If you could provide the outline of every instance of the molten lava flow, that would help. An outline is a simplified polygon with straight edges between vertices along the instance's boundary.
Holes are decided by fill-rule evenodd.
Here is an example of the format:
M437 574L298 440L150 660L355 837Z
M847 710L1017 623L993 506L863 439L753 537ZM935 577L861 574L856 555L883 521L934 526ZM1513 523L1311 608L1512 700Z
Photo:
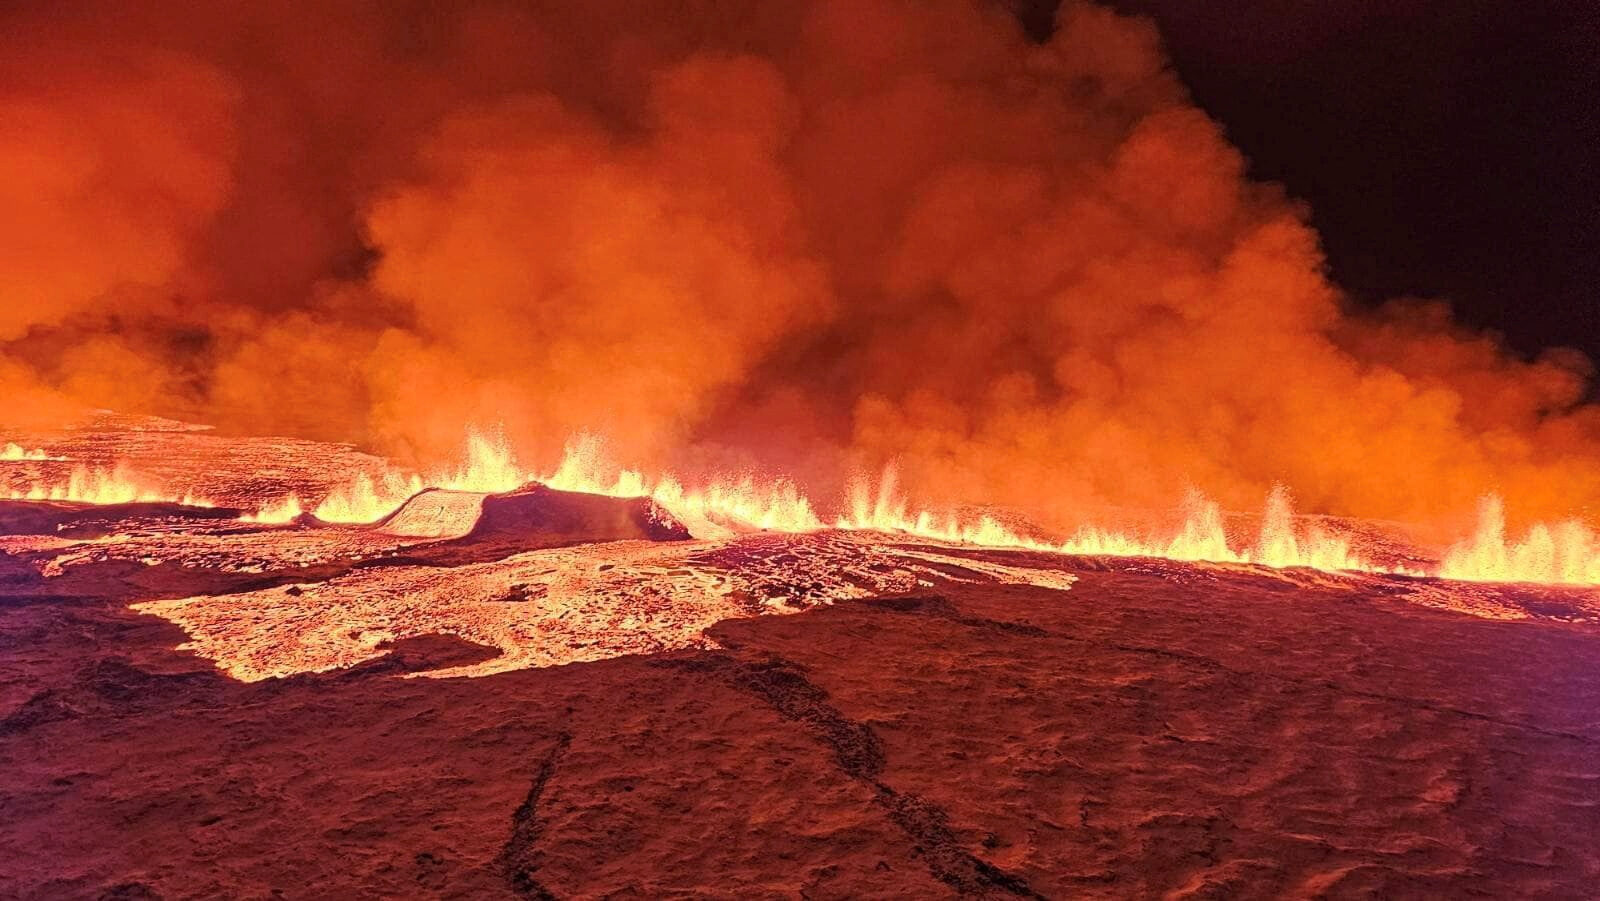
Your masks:
M706 646L705 630L717 622L759 615L790 613L842 600L913 591L920 584L946 583L1030 585L1062 592L1073 588L1075 575L1044 567L1019 566L879 542L877 536L826 533L772 540L773 536L749 535L709 548L700 544L633 542L622 545L589 544L532 550L501 560L449 568L404 565L358 568L325 581L304 583L288 594L281 587L137 603L133 609L167 618L189 632L188 648L212 660L232 678L249 681L339 669L384 656L396 640L445 633L500 652L483 662L426 672L427 677L483 676L507 671Z
M1536 523L1520 541L1511 542L1507 540L1504 507L1499 496L1487 496L1480 503L1478 528L1472 537L1453 546L1446 553L1440 571L1441 577L1459 580L1559 584L1600 584L1600 536L1582 522L1574 519L1554 524Z
M148 479L136 474L123 463L110 467L75 466L63 481L35 480L22 487L8 486L0 490L0 497L15 500L75 502L105 505L138 502L162 502L201 507L215 506L210 501L185 493L181 494L161 488Z

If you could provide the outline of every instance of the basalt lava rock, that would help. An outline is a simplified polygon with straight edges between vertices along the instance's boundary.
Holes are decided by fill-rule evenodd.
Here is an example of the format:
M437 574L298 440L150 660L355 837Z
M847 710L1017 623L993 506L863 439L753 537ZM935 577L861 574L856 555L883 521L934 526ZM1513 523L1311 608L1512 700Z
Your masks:
M419 493L373 527L385 533L403 537L472 540L515 541L532 548L567 544L625 540L673 541L691 538L686 526L649 498L620 498L555 490L537 482L511 492L495 494L429 489Z
M215 521L237 518L240 513L238 509L223 507L201 507L165 502L138 502L102 505L73 502L0 500L0 535L65 535L76 538L93 538L114 533L131 521L160 523Z

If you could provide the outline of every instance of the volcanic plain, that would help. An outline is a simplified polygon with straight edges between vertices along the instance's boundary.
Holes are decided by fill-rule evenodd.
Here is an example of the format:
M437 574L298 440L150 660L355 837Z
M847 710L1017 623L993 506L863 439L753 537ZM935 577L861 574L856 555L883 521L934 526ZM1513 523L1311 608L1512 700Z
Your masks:
M229 506L0 501L0 896L25 898L704 897L1591 897L1600 878L1600 608L1594 589L1458 583L1423 577L995 550L872 530L698 535L655 502L526 487L507 493L425 492L376 525L246 522ZM208 497L239 504L288 488L315 494L319 474L364 463L352 449L98 423L92 431L39 438L65 458L99 455L206 474Z

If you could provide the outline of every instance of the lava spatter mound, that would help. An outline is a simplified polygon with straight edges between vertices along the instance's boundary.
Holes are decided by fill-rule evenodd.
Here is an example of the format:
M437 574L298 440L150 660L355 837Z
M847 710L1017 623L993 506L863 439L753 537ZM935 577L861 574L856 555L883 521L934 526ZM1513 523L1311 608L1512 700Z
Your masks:
M648 498L621 498L557 490L535 483L513 492L489 495L483 499L481 515L468 537L509 539L539 537L559 537L565 543L629 540L669 541L690 539L689 530L660 505Z
M477 526L486 495L482 493L436 489L426 489L413 496L393 512L373 525L373 529L384 534L405 538L455 539L467 536Z
M535 482L511 492L494 494L436 489L423 490L373 527L376 531L402 538L449 539L465 542L515 543L523 547L548 547L569 544L626 540L672 541L690 539L690 531L668 512L648 498L620 498L555 490Z

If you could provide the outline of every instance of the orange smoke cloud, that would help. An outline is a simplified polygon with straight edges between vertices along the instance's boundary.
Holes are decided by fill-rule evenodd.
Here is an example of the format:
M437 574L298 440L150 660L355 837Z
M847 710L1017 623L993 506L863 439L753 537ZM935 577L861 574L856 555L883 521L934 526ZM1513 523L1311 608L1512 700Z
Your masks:
M452 452L468 423L500 422L529 459L549 459L576 430L603 432L626 462L681 469L762 461L821 487L896 459L905 491L927 503L1008 505L1061 524L1097 504L1167 507L1193 487L1247 509L1279 483L1292 487L1301 509L1426 522L1469 520L1478 494L1497 490L1519 516L1564 516L1600 498L1600 412L1584 404L1588 362L1558 351L1531 363L1453 325L1441 306L1407 302L1376 312L1352 311L1329 280L1303 208L1246 176L1244 160L1168 72L1152 26L1082 2L1064 3L1052 38L1034 44L1001 6L972 0L846 0L760 4L732 12L719 3L554 3L529 12L489 1L440 9L350 0L259 9L176 3L138 11L22 5L2 14L0 201L4 201L0 377L20 411L83 403L202 419L230 429L352 439L420 460Z
M633 454L659 454L684 438L715 392L736 385L780 338L820 322L831 304L822 266L805 256L791 189L776 161L792 131L794 115L779 73L766 61L742 57L693 60L661 71L649 88L645 133L624 142L547 98L523 99L448 121L423 152L428 179L405 187L368 209L367 228L383 255L372 276L376 289L410 302L414 328L374 362L372 378L385 389L383 415L403 431L419 409L431 409L454 441L464 421L503 421L516 432L555 438L586 428L602 430ZM419 381L387 364L405 358L437 376ZM439 381L476 387L460 397L437 398Z

